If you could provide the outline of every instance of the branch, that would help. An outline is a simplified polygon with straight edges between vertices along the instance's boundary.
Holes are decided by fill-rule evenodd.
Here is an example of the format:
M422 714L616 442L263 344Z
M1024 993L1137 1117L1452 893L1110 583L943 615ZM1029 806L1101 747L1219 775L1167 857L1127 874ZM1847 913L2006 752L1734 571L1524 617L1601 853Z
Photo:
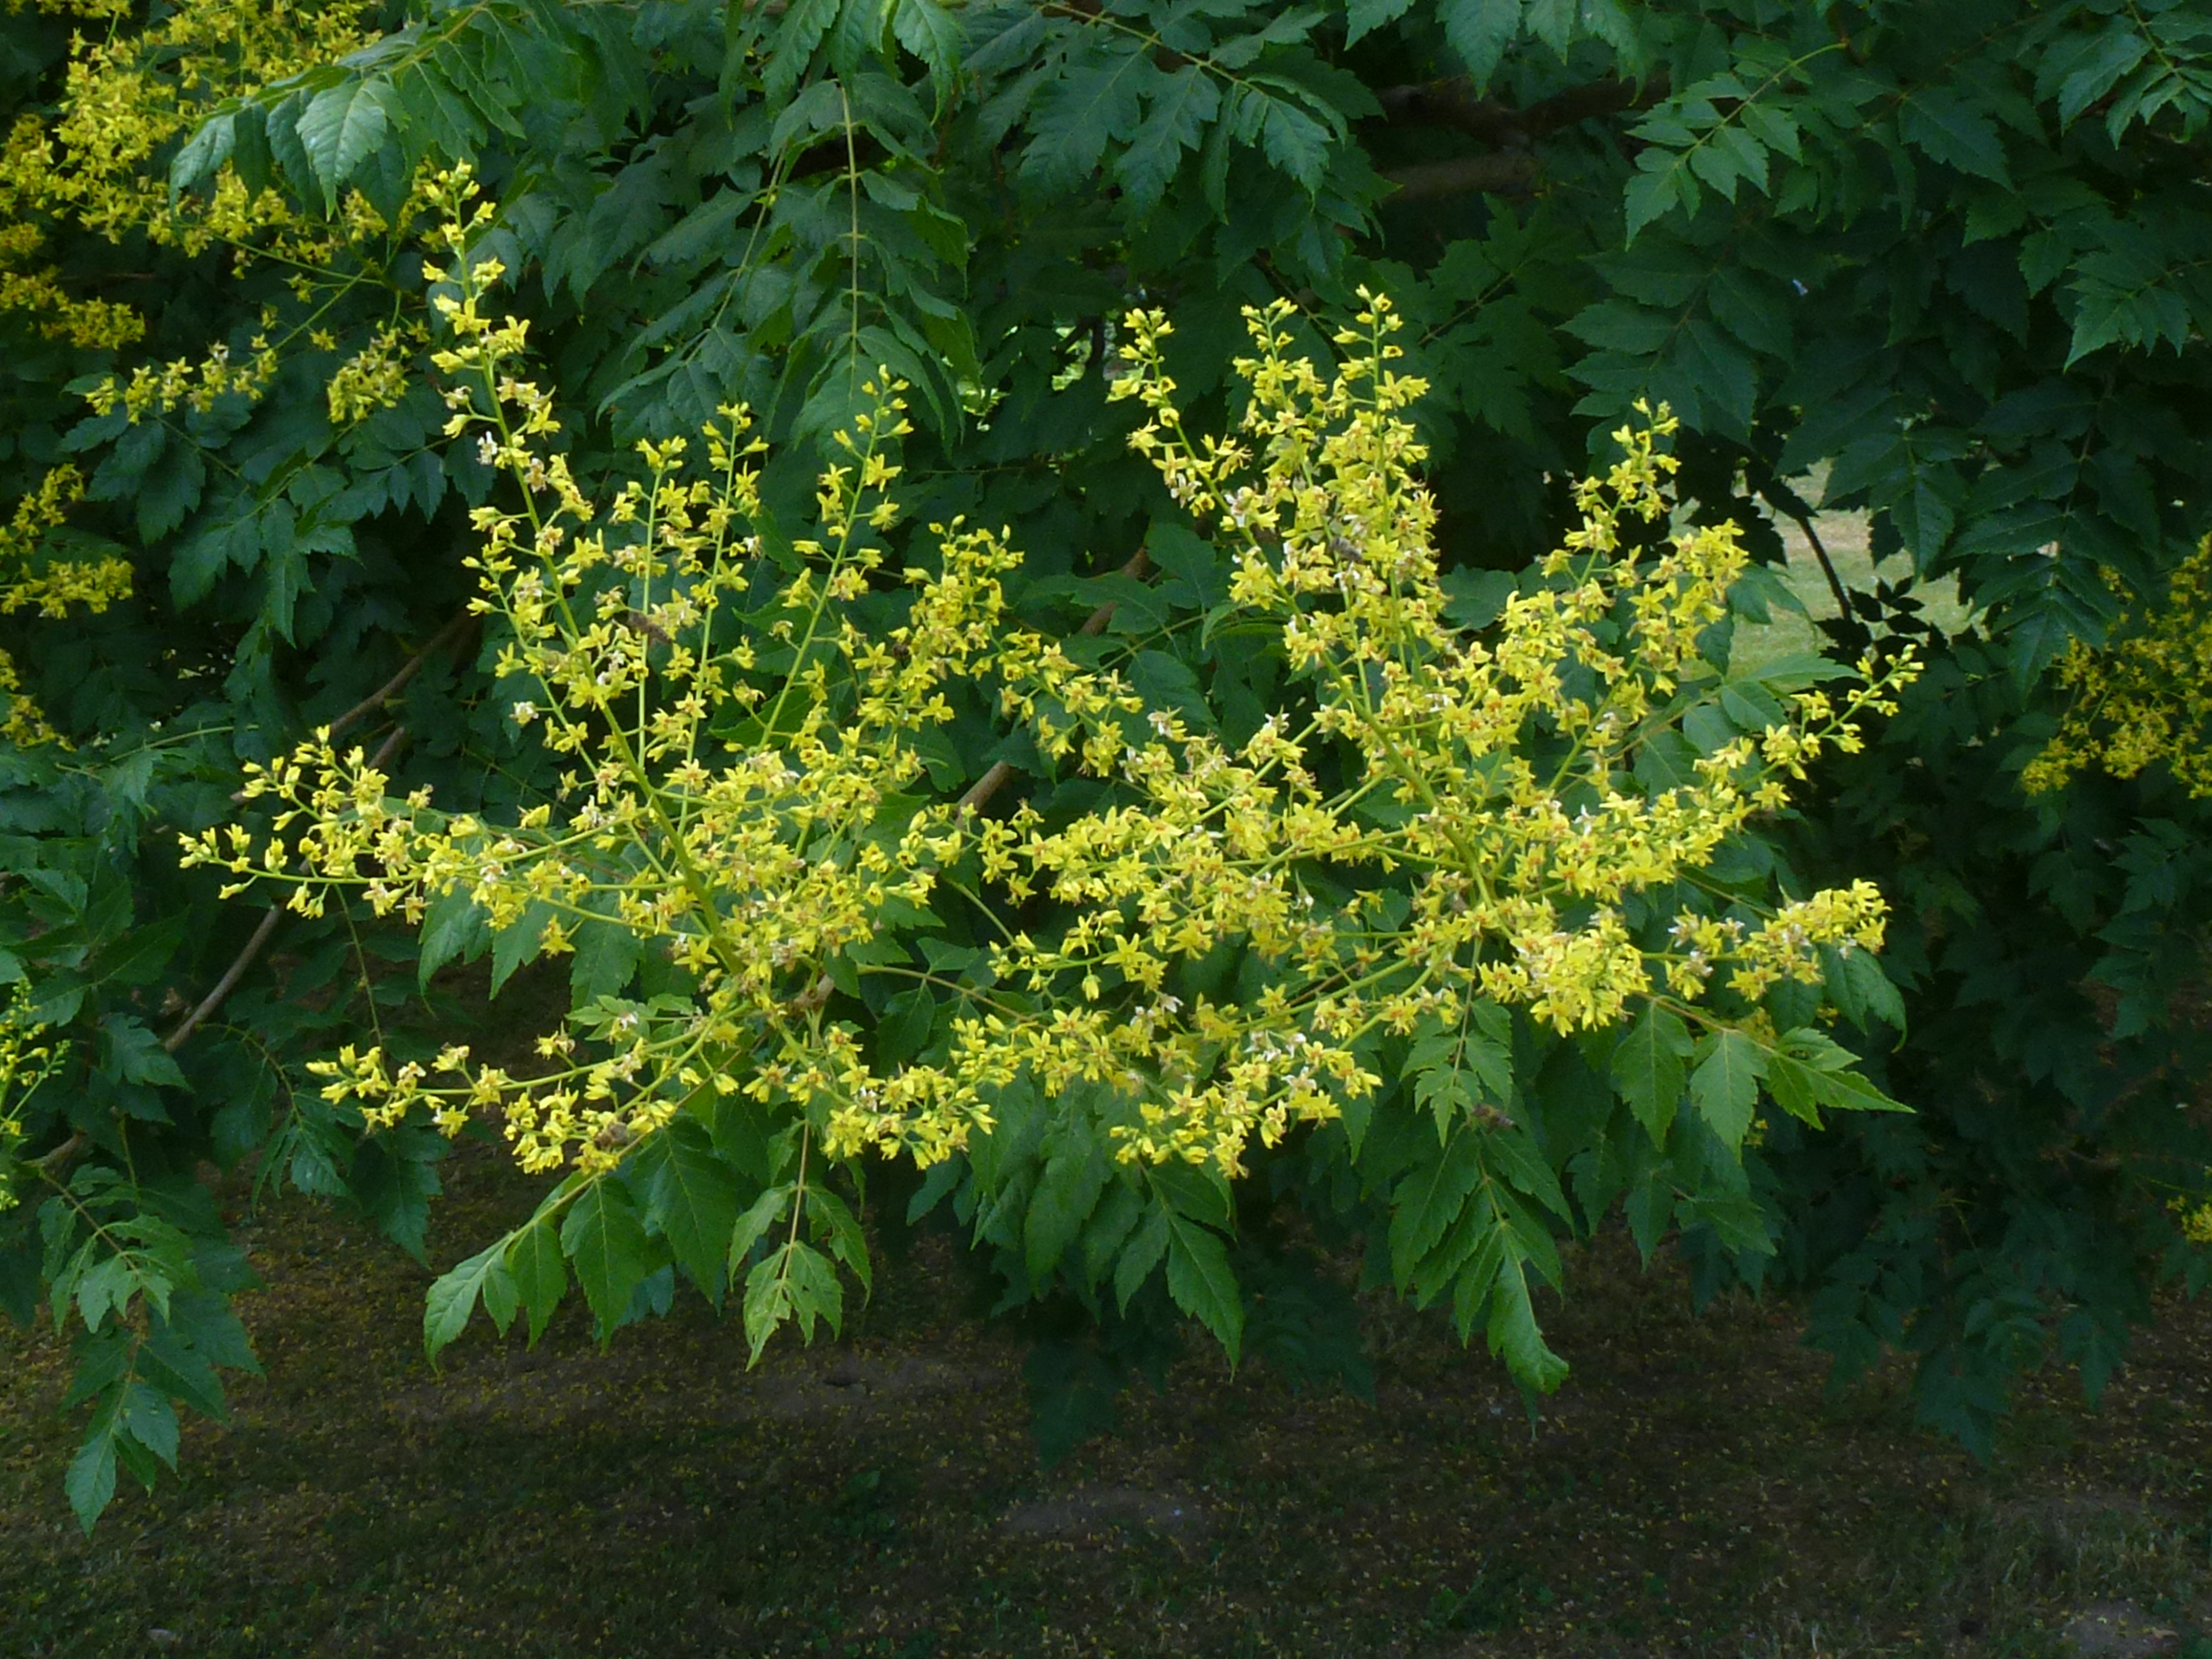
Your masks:
M1853 616L1853 608L1844 586L1820 539L1809 514L1783 505L1781 511L1798 526L1814 553L1838 607L1840 619L1849 623ZM1778 505L1769 494L1766 497L1770 505Z
M210 992L162 1042L165 1051L173 1054L179 1050L204 1021L217 1012L273 934L283 912L274 908L269 911ZM88 1145L87 1133L81 1129L32 1163L43 1176L57 1179Z
M956 813L977 812L1002 788L1015 769L1005 760L994 763L963 796L956 805ZM1104 630L1115 612L1117 601L1109 601L1098 607L1077 630L1079 635L1094 636ZM1148 556L1142 548L1115 574L1140 580L1152 568Z
M432 655L449 644L456 643L479 624L479 618L473 611L465 611L452 620L405 663L384 685L331 722L328 730L332 742L350 726L380 708L383 703L405 688Z
M369 759L368 764L370 769L381 769L399 745L409 736L407 727L403 724L396 724Z
M1389 204L1416 202L1470 193L1513 194L1530 191L1541 173L1537 158L1529 154L1504 152L1420 164L1385 173L1385 179L1399 187L1386 201Z
M173 1054L190 1037L201 1023L216 1012L272 936L283 914L282 908L270 908L212 989L163 1042L165 1050Z
M1465 76L1384 88L1377 96L1386 118L1396 124L1449 126L1492 145L1524 144L1581 122L1635 109L1649 108L1668 95L1669 82L1662 75L1639 83L1612 76L1570 88L1522 109L1476 95L1473 82Z
M458 643L479 623L480 619L474 612L465 612L453 619L406 662L389 680L368 697L337 716L328 726L329 739L334 743L346 728L380 708L383 703L405 688L432 655L447 645ZM404 732L403 726L380 748L372 764L380 766ZM241 804L248 798L243 789L234 791L229 798L234 805Z
M1476 95L1472 81L1461 77L1385 88L1377 95L1386 118L1400 125L1446 126L1500 149L1484 155L1409 165L1384 173L1399 188L1392 202L1413 202L1476 192L1515 193L1530 191L1540 175L1540 164L1529 148L1537 139L1591 119L1650 106L1668 95L1669 83L1663 76L1638 83L1613 76L1568 89L1523 109Z

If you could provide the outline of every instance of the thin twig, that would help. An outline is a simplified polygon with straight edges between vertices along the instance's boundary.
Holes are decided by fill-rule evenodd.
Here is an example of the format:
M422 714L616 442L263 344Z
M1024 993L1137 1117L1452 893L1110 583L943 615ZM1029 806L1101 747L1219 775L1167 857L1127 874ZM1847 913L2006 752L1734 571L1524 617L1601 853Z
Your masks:
M327 731L332 741L355 722L375 711L407 685L434 653L459 640L481 620L474 612L465 611L452 620L405 663L384 685L331 722Z
M1401 204L1472 193L1518 193L1533 190L1541 177L1541 164L1530 147L1535 141L1594 118L1648 108L1667 97L1670 82L1662 75L1640 82L1612 77L1569 89L1523 108L1479 96L1474 82L1466 76L1383 88L1376 96L1385 119L1395 124L1450 127L1498 149L1489 153L1409 166L1386 173L1385 178L1398 187L1390 202Z
M465 612L449 622L376 691L337 717L327 727L328 738L334 742L347 727L376 710L406 687L432 655L449 644L459 643L481 620L473 612ZM241 804L248 798L243 789L234 791L229 798L234 805ZM372 764L380 764L389 753L390 739Z
M64 1142L33 1161L33 1165L43 1175L54 1176L76 1157L88 1144L88 1136L82 1129L76 1131Z
M1820 538L1809 515L1784 509L1786 515L1796 523L1806 538L1822 570L1839 609L1839 617L1848 622L1852 616L1852 608L1847 592Z
M380 769L408 735L408 728L403 724L396 724L368 761L368 765L370 769Z
M163 1042L164 1049L173 1054L188 1040L200 1024L217 1012L274 933L283 914L282 908L270 908L212 989Z
M1002 760L994 763L960 799L956 806L957 814L978 811L1002 787L1014 769L1010 763Z

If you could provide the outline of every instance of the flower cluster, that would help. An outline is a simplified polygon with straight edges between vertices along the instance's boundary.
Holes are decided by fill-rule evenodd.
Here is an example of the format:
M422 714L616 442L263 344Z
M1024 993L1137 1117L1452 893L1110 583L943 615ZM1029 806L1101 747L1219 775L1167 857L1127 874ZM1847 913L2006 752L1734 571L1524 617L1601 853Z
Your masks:
M35 489L17 504L6 526L0 526L0 617L32 610L50 619L65 616L71 605L80 604L96 615L133 592L133 569L127 560L111 555L76 557L41 557L42 543L65 519L69 507L82 497L85 482L76 466L66 463L48 470ZM21 746L62 741L22 687L20 672L13 658L0 651L0 695L7 698L7 713L0 720L0 737Z
M1194 441L1184 430L1164 363L1164 317L1133 315L1116 396L1139 399L1150 416L1131 442L1154 459L1176 499L1234 551L1233 603L1273 627L1313 699L1302 724L1272 718L1237 750L1162 714L1133 727L1131 688L1048 648L1005 655L1008 704L1039 722L1048 748L1123 785L1128 802L1048 834L1024 815L984 830L987 868L1018 895L1038 890L1085 913L1049 949L1022 939L1001 952L1000 973L1074 1009L1158 989L1174 963L1239 939L1279 965L1276 984L1255 1006L1125 1023L1073 1011L1044 1036L1017 1026L994 1035L1040 1068L1084 1054L1086 1076L1118 1079L1146 1096L1133 1122L1115 1130L1139 1156L1212 1158L1232 1171L1250 1135L1271 1142L1292 1121L1328 1117L1376 1080L1358 1058L1374 1033L1463 1024L1474 1001L1519 1004L1562 1033L1608 1026L1657 994L1702 1024L1759 1026L1756 1000L1780 981L1820 983L1822 949L1878 949L1885 907L1870 884L1818 894L1762 919L1739 899L1722 915L1696 899L1698 872L1826 748L1856 749L1859 716L1887 710L1915 670L1901 659L1838 701L1813 690L1653 787L1639 759L1678 736L1682 712L1721 678L1698 650L1747 557L1733 525L1681 530L1650 560L1624 553L1626 524L1668 514L1664 411L1619 434L1623 459L1577 492L1584 521L1482 640L1451 627L1430 536L1435 510L1413 471L1423 453L1401 410L1424 387L1391 371L1396 317L1373 298L1339 343L1356 350L1332 381L1290 351L1286 303L1249 315L1260 355L1237 365L1252 389L1240 439ZM1639 939L1628 912L1671 894L1670 938ZM1318 902L1321 871L1369 890L1365 907ZM1731 1006L1707 994L1717 972Z
M0 1210L13 1208L19 1201L13 1189L18 1151L24 1137L21 1119L23 1105L32 1091L59 1067L69 1045L48 1038L49 1027L37 1016L28 983L19 980L13 987L9 1005L0 1014Z
M332 424L341 428L354 425L373 413L399 403L411 380L415 352L428 343L428 331L417 324L393 324L375 329L367 342L333 371L325 392Z
M234 395L257 398L276 376L278 358L265 333L254 335L243 356L234 354L228 346L217 343L198 362L180 357L159 365L137 364L125 381L110 374L94 385L84 396L97 415L107 416L120 408L132 423L179 410L210 411L219 398Z
M2062 787L2084 767L2095 763L2116 777L2132 778L2154 763L2163 763L2193 798L2212 798L2212 538L2207 538L2174 573L2163 604L2142 608L2126 620L2118 638L2103 650L2075 641L2058 664L2059 683L2074 695L2057 734L2026 769L2022 781L2031 793L2048 793Z
M819 479L816 532L780 550L762 538L757 441L732 407L700 436L639 445L640 476L594 503L568 465L553 401L526 374L526 327L488 306L501 268L474 252L485 216L453 175L433 288L452 422L507 478L512 502L477 508L477 568L507 711L564 766L557 794L500 823L447 811L321 736L248 778L246 797L275 809L265 833L238 824L188 840L187 859L289 888L289 904L309 915L339 899L416 921L453 902L553 954L612 928L671 964L684 988L641 1000L600 995L538 1042L542 1067L520 1079L451 1048L430 1064L353 1048L319 1065L326 1097L386 1125L419 1109L447 1130L494 1109L528 1168L605 1170L683 1111L735 1094L799 1122L833 1158L902 1148L927 1164L964 1145L1015 1081L1094 1101L1126 1158L1243 1167L1243 1152L1375 1091L1376 1042L1516 1004L1563 1033L1609 1026L1655 1000L1706 1028L1773 1036L1759 999L1782 981L1820 982L1823 951L1879 947L1883 902L1864 883L1765 909L1700 874L1828 746L1847 748L1912 670L1898 662L1840 696L1802 690L1764 724L1698 754L1680 735L1683 714L1723 686L1701 647L1746 559L1733 526L1680 531L1655 558L1627 551L1629 523L1667 514L1664 412L1620 434L1624 459L1581 493L1583 524L1480 637L1449 623L1413 430L1400 413L1422 388L1391 371L1393 315L1373 299L1333 380L1291 355L1280 307L1252 314L1251 404L1235 441L1188 436L1162 366L1164 319L1133 316L1117 391L1150 412L1133 441L1232 559L1238 625L1273 635L1303 690L1239 744L1146 702L1099 659L1012 624L1000 581L1019 561L1002 537L957 522L930 526L931 560L890 574L902 398L884 377ZM933 791L922 757L963 682L1030 727L1040 750L1104 782L1100 805L1049 824L1031 805L987 817ZM921 1060L879 1066L852 1012L861 981L880 976L951 994L955 1007ZM899 945L949 890L1000 930L985 972L952 979ZM1181 990L1180 970L1224 945L1243 946L1266 971L1232 995Z
M444 262L427 270L450 342L434 359L451 386L449 436L476 433L485 459L513 480L516 506L477 508L479 611L496 619L510 715L568 763L558 796L503 826L437 811L427 791L393 799L384 773L319 738L246 780L246 797L280 806L262 845L240 826L191 842L187 858L290 885L293 908L316 915L337 891L417 921L441 896L465 894L495 929L527 928L541 952L568 951L584 929L621 928L690 978L693 994L588 1007L540 1044L548 1067L523 1083L451 1050L439 1067L389 1066L381 1050L347 1051L323 1066L329 1096L386 1123L422 1103L448 1127L495 1103L526 1165L603 1167L705 1089L735 1092L849 1124L863 1118L929 1159L956 1146L987 1112L972 1086L922 1067L888 1079L870 1075L851 1032L823 1018L824 972L929 901L941 868L960 859L971 833L948 803L902 811L924 781L918 740L951 716L944 688L987 653L1000 626L1000 575L1015 559L997 537L958 525L938 526L939 568L903 572L912 598L903 623L879 637L862 633L851 609L882 577L904 403L887 380L842 441L848 458L821 477L818 536L800 541L763 614L758 587L775 570L757 535L759 443L733 406L700 440L641 444L644 475L595 506L547 441L559 432L550 398L521 374L526 329L483 309L500 266L470 256L469 184L451 175Z

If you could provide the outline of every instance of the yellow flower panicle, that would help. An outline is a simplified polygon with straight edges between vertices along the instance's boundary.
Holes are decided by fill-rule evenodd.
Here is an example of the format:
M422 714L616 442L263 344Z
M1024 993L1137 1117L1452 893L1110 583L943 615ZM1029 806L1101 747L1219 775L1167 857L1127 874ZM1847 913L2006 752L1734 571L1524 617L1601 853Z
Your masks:
M28 985L20 980L12 987L9 1006L0 1015L0 1212L14 1207L21 1201L13 1189L18 1155L24 1136L22 1111L32 1091L58 1068L68 1050L68 1043L48 1039L49 1026L39 1018Z
M64 617L74 604L98 614L131 593L133 583L132 566L118 556L41 558L41 546L51 532L63 525L70 507L83 495L82 474L71 464L50 468L36 489L17 504L6 526L0 526L0 616L31 610L49 619ZM62 740L21 686L20 672L12 656L0 652L0 696L7 699L6 714L0 717L0 737L23 747Z
M211 409L225 397L258 398L274 380L284 347L304 336L325 340L322 322L332 304L383 270L429 201L422 179L393 225L354 193L328 218L302 214L278 191L252 191L228 165L205 192L174 198L150 161L227 96L269 86L362 46L368 8L356 0L185 0L146 19L120 0L35 0L38 10L82 19L52 109L21 114L0 138L0 313L17 314L46 337L90 349L120 350L144 337L145 320L128 305L70 295L56 274L57 240L69 232L118 240L131 234L193 253L225 249L243 264L266 257L283 266L307 315L288 333L271 308L250 339L162 363L139 363L109 374L86 394L94 411L139 422ZM131 592L131 568L120 557L39 558L40 545L83 489L76 468L54 468L0 531L0 615L33 611L51 619L78 604L100 611ZM349 422L395 402L408 384L408 352L428 339L420 322L404 318L371 331L333 375L329 394L334 421ZM57 740L50 724L23 693L16 661L0 655L1 735L21 744Z
M933 565L890 571L903 398L884 376L819 481L816 531L777 558L759 538L758 441L733 407L699 438L640 445L641 477L595 504L568 470L550 397L526 375L526 326L487 307L501 268L471 252L487 215L457 174L433 186L449 220L431 269L454 437L472 434L515 503L477 508L479 609L500 624L497 667L508 712L567 766L560 794L503 824L446 811L320 736L248 779L246 795L274 810L266 834L238 824L187 840L187 859L289 889L291 907L313 915L337 899L416 921L459 896L553 953L616 926L690 975L688 995L599 1000L539 1041L540 1068L520 1079L450 1048L432 1065L352 1048L319 1065L327 1096L380 1126L421 1110L447 1130L495 1109L526 1167L605 1170L684 1109L730 1094L806 1122L832 1157L902 1149L927 1164L963 1146L1018 1078L1052 1095L1086 1085L1126 1158L1242 1166L1244 1154L1376 1090L1375 1039L1468 1021L1479 1005L1517 1004L1562 1032L1607 1026L1656 998L1709 1026L1765 1030L1757 999L1780 981L1820 982L1822 951L1879 948L1882 901L1863 883L1761 913L1738 899L1719 915L1694 902L1695 875L1827 747L1846 747L1913 671L1900 661L1838 697L1806 691L1766 729L1691 762L1687 782L1644 788L1635 761L1717 677L1698 653L1746 558L1733 527L1684 531L1650 560L1623 552L1625 520L1667 512L1664 412L1622 434L1623 461L1583 491L1583 525L1482 639L1447 623L1407 405L1422 387L1394 372L1389 306L1372 299L1332 380L1290 355L1282 307L1252 313L1251 406L1235 440L1188 438L1162 367L1164 319L1133 316L1116 390L1149 414L1133 441L1232 557L1239 623L1272 630L1311 697L1234 746L1145 702L1125 680L1009 622L1000 580L1019 562L1003 537L957 522L932 526ZM1112 781L1119 798L1054 828L1026 805L987 818L933 797L921 757L961 682L995 692L1048 756ZM1044 901L1050 928L1003 934L984 974L956 981L922 969L895 940L951 883L964 902ZM929 1062L879 1068L833 994L872 975L949 993L957 1008ZM1178 968L1235 942L1269 965L1261 989L1235 1000L1177 994ZM896 580L910 598L897 627L863 629L858 603ZM1629 912L1664 895L1679 912L1663 939Z
M2152 764L2163 763L2193 799L2212 798L2212 538L2207 538L2174 573L2162 604L2142 607L2124 619L2114 642L2100 650L2075 641L2058 664L2058 679L2073 696L2056 735L2024 771L2022 784L2032 794L2059 790L2084 768L2095 763L2118 778L2134 778Z
M818 982L828 967L932 898L939 870L962 858L972 834L948 804L904 811L925 781L917 739L952 716L945 688L982 657L1001 627L999 575L1016 562L999 538L959 525L940 527L939 568L903 573L914 597L904 623L881 638L860 633L851 604L882 579L897 440L909 429L896 386L881 380L821 484L819 533L794 550L804 566L782 586L767 638L724 645L739 608L751 610L765 556L757 535L759 443L742 408L727 408L699 439L640 445L645 477L594 505L546 442L559 432L549 396L524 374L526 327L483 309L501 268L467 252L485 216L459 173L442 183L453 218L429 278L450 343L434 360L450 386L450 436L474 434L485 460L511 478L520 506L477 508L479 609L504 625L497 665L511 716L570 764L561 796L505 826L437 811L427 791L392 799L384 774L319 738L247 779L246 797L276 805L272 836L259 845L240 826L191 842L187 856L290 886L294 908L319 914L337 892L416 921L440 896L465 893L498 928L533 927L542 951L572 949L579 929L619 927L693 976L692 997L586 1009L540 1046L549 1066L522 1081L451 1051L438 1067L390 1064L380 1049L347 1050L320 1066L330 1099L356 1103L371 1124L392 1123L421 1103L447 1128L495 1105L526 1167L604 1167L705 1091L744 1093L941 1157L988 1114L971 1086L921 1067L890 1080L870 1075L852 1033L823 1020Z
M1073 1004L1121 984L1155 993L1175 963L1239 938L1281 964L1287 984L1269 1008L1143 1015L1131 1026L1085 1024L1089 1077L1156 1078L1136 1123L1115 1128L1137 1156L1212 1160L1233 1171L1250 1135L1272 1142L1293 1121L1325 1119L1377 1082L1356 1056L1374 1032L1462 1028L1474 1001L1518 1004L1562 1033L1610 1026L1655 994L1694 1004L1715 980L1747 1003L1782 981L1820 984L1823 949L1879 949L1885 908L1870 884L1818 894L1756 924L1684 910L1665 950L1638 945L1624 915L1631 900L1683 884L1759 814L1786 804L1787 785L1826 748L1855 749L1861 715L1887 711L1915 668L1901 658L1840 699L1804 691L1779 721L1693 762L1694 781L1653 792L1637 782L1635 760L1655 734L1674 732L1686 684L1718 678L1697 649L1747 561L1734 526L1684 530L1648 562L1623 554L1626 520L1657 521L1668 509L1664 411L1618 434L1624 458L1577 495L1584 520L1486 641L1449 625L1430 535L1435 508L1413 472L1423 453L1400 410L1425 388L1391 370L1398 319L1371 295L1334 380L1290 352L1287 302L1249 314L1260 354L1237 364L1253 395L1237 440L1190 438L1164 367L1164 317L1133 315L1115 396L1139 400L1149 417L1130 441L1235 556L1234 604L1279 629L1284 655L1313 684L1314 708L1297 729L1273 717L1237 751L1157 712L1132 736L1127 715L1142 705L1115 676L1081 669L1053 647L1007 647L1007 705L1036 722L1045 750L1121 782L1137 799L1047 836L1022 817L984 829L986 868L1019 895L1039 890L1086 913L1056 946L1002 951L1001 973ZM1405 917L1388 927L1317 906L1300 872L1325 866L1404 887ZM1070 1035L994 1034L1049 1079L1079 1046ZM1319 760L1351 750L1350 786L1325 792ZM1711 1025L1729 1019L1707 1005L1687 1011Z

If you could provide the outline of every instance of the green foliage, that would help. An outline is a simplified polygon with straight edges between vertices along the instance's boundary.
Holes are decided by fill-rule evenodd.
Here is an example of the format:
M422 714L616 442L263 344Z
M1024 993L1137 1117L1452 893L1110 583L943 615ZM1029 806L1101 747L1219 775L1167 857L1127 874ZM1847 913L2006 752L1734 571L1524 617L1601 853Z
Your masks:
M1202 1180L1132 1174L1022 1111L922 1188L975 1240L1014 1307L1087 1310L1040 1385L1048 1413L1089 1424L1152 1340L1098 1334L1187 1315L1268 1364L1299 1347L1267 1303L1278 1210L1370 1250L1370 1279L1442 1307L1529 1377L1551 1370L1531 1314L1559 1246L1617 1204L1644 1249L1680 1248L1706 1294L1736 1279L1803 1294L1817 1340L1850 1367L1894 1345L1921 1355L1923 1414L1981 1447L2016 1371L2054 1356L2101 1380L2160 1273L2203 1278L2170 1205L2201 1203L2212 1148L2185 1090L2203 1063L2185 1020L2212 908L2205 811L2157 771L2031 801L2018 775L2058 725L2051 665L2166 582L2208 527L2204 127L2212 103L2212 26L2187 2L1614 0L946 8L922 0L607 7L429 0L370 20L368 45L263 87L217 75L124 171L149 187L111 240L90 201L9 195L44 251L7 254L0 477L12 500L73 464L86 498L6 544L15 585L70 560L126 561L129 595L0 618L21 692L75 748L11 739L0 757L0 975L24 978L68 1054L24 1103L0 1285L19 1317L58 1288L91 1427L70 1496L88 1519L123 1468L149 1479L174 1449L174 1406L219 1411L218 1371L252 1363L226 1299L248 1282L196 1173L204 1161L354 1204L403 1248L424 1250L441 1139L416 1128L363 1139L359 1113L304 1082L302 1063L376 1029L395 1057L431 1057L471 963L506 979L536 946L464 902L440 908L418 946L364 914L263 922L176 862L174 835L226 821L243 769L331 723L452 808L514 815L555 781L552 761L505 720L493 638L465 621L467 512L492 486L470 444L442 434L410 202L422 166L470 161L499 206L484 247L512 272L576 476L596 490L635 437L692 431L722 403L750 402L781 459L763 477L763 544L780 552L805 523L817 445L853 416L878 366L915 387L914 516L1008 526L1015 611L1184 720L1239 742L1296 695L1279 659L1210 623L1226 589L1105 392L1121 315L1139 301L1175 318L1167 366L1200 428L1226 427L1239 307L1288 296L1313 319L1348 311L1361 283L1399 301L1458 625L1481 628L1572 518L1565 485L1639 398L1678 413L1688 510L1779 557L1765 517L1863 508L1879 556L1959 584L1972 631L1935 637L1898 590L1845 595L1834 653L1917 641L1930 668L1868 756L1821 764L1812 795L1713 873L1727 891L1875 876L1899 912L1887 963L1836 958L1823 991L1865 1038L1784 1005L1766 1055L1646 1016L1606 1037L1562 1041L1516 1018L1446 1057L1414 1036L1373 1105L1260 1158L1235 1200ZM748 1322L842 1318L860 1191L799 1179L797 1146L717 1119L471 1258L426 1315L434 1352L477 1304L538 1332L574 1275L604 1334L666 1304L679 1273ZM933 787L956 795L983 781L1061 823L1096 803L974 697L925 757ZM890 1064L941 1039L952 994L854 978L837 1005ZM267 379L194 399L88 408L86 391L261 338ZM9 115L64 116L68 30L26 12L0 19ZM577 999L682 993L611 925L578 938ZM139 306L143 338L60 328L21 284L51 266L70 296ZM929 975L973 989L988 978L980 929L951 922L900 936ZM159 217L203 213L227 179L270 216L197 242ZM1738 676L1687 734L1756 729L1765 690ZM1856 1066L1912 1115L1855 1112ZM1224 992L1246 970L1233 951L1193 976ZM389 392L335 401L389 359ZM1742 585L1737 627L1776 592ZM1051 1376L1091 1390L1072 1417Z

